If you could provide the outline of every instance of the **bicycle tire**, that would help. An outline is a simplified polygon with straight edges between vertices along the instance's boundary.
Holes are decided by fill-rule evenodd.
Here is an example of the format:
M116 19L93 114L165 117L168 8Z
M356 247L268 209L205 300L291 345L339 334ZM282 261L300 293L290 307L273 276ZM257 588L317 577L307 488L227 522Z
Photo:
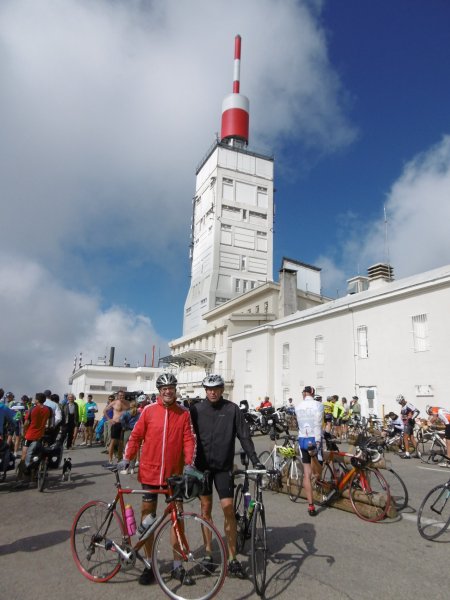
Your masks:
M296 502L300 496L303 484L304 471L302 461L297 457L296 457L289 460L286 471L287 473L286 485L289 498L292 502Z
M313 486L319 497L316 501L319 506L326 506L330 504L338 495L335 484L334 479L333 472L329 464L325 462L322 468L320 479L316 479ZM333 490L336 490L336 494L334 494L332 498L328 497Z
M420 535L425 539L430 540L434 540L443 534L449 528L450 522L450 482L439 485L430 490L422 502L418 512L417 520L417 524Z
M46 458L42 457L39 464L37 471L37 488L39 492L43 492L45 486L48 468L48 463Z
M227 571L226 564L226 551L221 535L212 523L195 514L183 513L178 516L180 536L174 545L173 540L174 525L171 519L165 521L155 535L152 560L153 571L160 586L167 595L175 600L208 600L217 594L223 585ZM185 585L177 579L172 576L174 560L179 560L186 572L194 581L194 585ZM211 536L211 560L207 566L201 561L205 558L204 536ZM180 542L188 547L180 548Z
M237 530L236 547L237 553L241 553L244 548L248 530L248 517L246 509L245 511L244 498L244 487L241 482L237 487L234 496L233 504Z
M386 517L390 507L390 497L389 486L383 475L377 469L365 468L354 472L349 483L349 494L352 507L357 516L363 520L369 522L378 522ZM355 496L364 494L364 504L372 507L372 515L366 515L361 509L357 498ZM379 497L374 494L385 494L386 498L384 504ZM361 482L362 474L366 478Z
M391 468L383 469L382 474L388 483L391 499L391 503L393 503L398 511L402 511L408 506L409 494L406 486L404 482L397 472Z
M124 543L126 535L122 520L116 510L110 510L106 502L96 500L87 503L78 512L73 523L70 536L72 555L79 571L88 579L95 582L106 582L116 575L121 567L120 556L111 543L113 539L119 546Z
M252 521L251 542L251 564L252 578L257 595L263 596L266 586L267 551L267 536L264 509L260 504L256 504L254 510Z

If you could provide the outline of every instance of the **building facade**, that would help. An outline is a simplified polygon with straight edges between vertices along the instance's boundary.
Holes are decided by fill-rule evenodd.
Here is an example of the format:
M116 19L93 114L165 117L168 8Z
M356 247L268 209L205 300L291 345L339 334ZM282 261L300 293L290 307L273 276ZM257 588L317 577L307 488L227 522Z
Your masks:
M396 281L378 276L370 281L368 289L282 318L230 337L234 383L233 398L247 398L251 405L268 393L280 406L290 397L299 398L304 385L313 385L321 396L336 394L350 398L355 394L359 396L364 414L380 414L399 409L395 399L400 393L424 412L426 404L449 406L448 393L450 385L448 341L450 337L450 265L445 267Z

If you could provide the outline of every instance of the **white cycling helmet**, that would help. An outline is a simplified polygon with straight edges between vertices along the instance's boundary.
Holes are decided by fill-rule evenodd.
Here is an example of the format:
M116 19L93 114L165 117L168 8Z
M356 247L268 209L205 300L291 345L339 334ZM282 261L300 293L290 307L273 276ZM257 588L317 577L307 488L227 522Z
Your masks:
M211 374L213 375L209 375L203 379L202 384L203 388L209 388L224 387L224 382L223 378L219 375L217 375Z
M405 401L405 400L404 396L400 394L396 397L396 401L400 404Z

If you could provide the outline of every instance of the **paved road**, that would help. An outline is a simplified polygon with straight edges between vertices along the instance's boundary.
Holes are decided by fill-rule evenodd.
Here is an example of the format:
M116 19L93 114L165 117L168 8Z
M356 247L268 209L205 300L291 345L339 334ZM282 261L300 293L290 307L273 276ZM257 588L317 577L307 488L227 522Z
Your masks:
M394 455L393 465L407 482L410 494L410 505L400 518L378 524L365 523L354 515L334 509L323 509L315 519L308 516L304 499L294 505L285 495L266 492L265 497L270 548L266 599L285 600L300 596L322 600L390 598L413 594L430 600L445 597L444 586L448 587L448 567L450 536L442 542L427 542L419 536L415 521L416 511L427 490L448 478L450 471L425 466L417 460L403 461ZM157 586L143 587L137 584L138 570L118 574L111 583L95 584L84 579L77 570L71 557L69 539L72 520L79 507L89 499L109 499L113 494L113 476L101 468L104 458L99 448L85 449L77 448L71 452L74 467L72 483L61 483L59 473L51 472L49 488L42 494L35 489L13 490L11 474L0 487L1 517L0 535L1 599L41 600L102 600L130 596L135 600L152 598L158 600L166 597ZM230 600L255 598L250 581L227 580L218 598ZM266 450L270 442L266 438L254 438L258 451ZM248 556L243 556L241 561L248 566ZM131 485L136 485L131 476L126 476Z

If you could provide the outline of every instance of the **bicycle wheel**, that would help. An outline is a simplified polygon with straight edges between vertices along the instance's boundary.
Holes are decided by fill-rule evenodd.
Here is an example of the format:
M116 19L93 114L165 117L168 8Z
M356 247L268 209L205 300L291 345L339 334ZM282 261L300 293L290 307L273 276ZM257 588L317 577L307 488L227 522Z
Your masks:
M256 592L259 596L263 596L266 585L267 548L266 529L264 509L260 504L256 504L254 510L252 521L251 544L251 563L252 577Z
M82 507L76 516L71 531L71 545L72 553L76 566L87 579L97 582L105 582L112 578L121 568L120 556L115 547L113 541L120 546L124 540L125 532L121 518L115 510L109 510L107 503L100 501L91 501Z
M388 484L391 498L391 504L393 502L398 512L407 507L409 498L408 491L404 482L398 474L391 468L383 470L382 474Z
M433 439L429 435L425 433L426 434L422 434L421 439L419 439L417 444L417 448L420 454L420 459L425 463L429 463L431 458L430 452L433 445Z
M234 497L234 512L236 520L237 530L236 549L238 553L241 553L244 547L248 528L248 518L244 503L244 494L243 490L244 486L241 482L236 489Z
M390 507L390 495L388 483L378 470L369 468L364 468L355 472L349 483L349 492L351 504L353 509L360 519L370 522L376 522L386 517Z
M334 489L337 492L334 480L332 469L328 463L324 463L321 474L320 478L314 481L313 488L319 496L316 501L319 506L325 506L330 504L331 500L337 498L337 493L332 496L332 498L329 496Z
M448 482L432 489L425 497L418 511L417 524L420 535L427 540L433 540L442 535L448 528L450 524L450 483Z
M178 531L175 530L174 525L171 519L166 521L156 534L153 549L152 563L155 576L160 586L168 596L176 600L207 600L217 594L223 584L226 574L226 551L221 536L215 527L209 522L195 514L183 513L178 518ZM182 581L173 577L174 561L180 561L185 572L193 581L193 585L184 585ZM205 553L205 538L211 538L211 552ZM207 553L211 560L204 561Z
M43 492L45 485L47 475L48 465L47 458L42 457L40 461L37 472L37 487L39 491L39 492Z
M296 457L290 460L287 464L287 481L286 479L287 490L289 497L292 502L296 502L300 495L302 489L304 473L302 461Z

